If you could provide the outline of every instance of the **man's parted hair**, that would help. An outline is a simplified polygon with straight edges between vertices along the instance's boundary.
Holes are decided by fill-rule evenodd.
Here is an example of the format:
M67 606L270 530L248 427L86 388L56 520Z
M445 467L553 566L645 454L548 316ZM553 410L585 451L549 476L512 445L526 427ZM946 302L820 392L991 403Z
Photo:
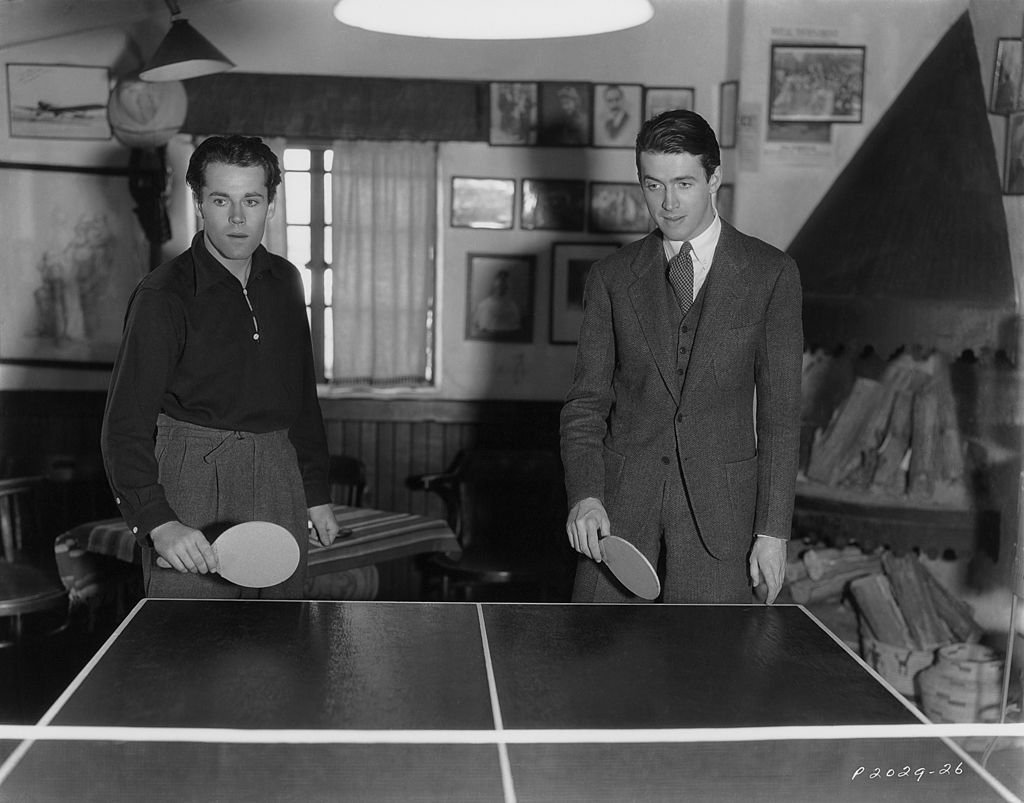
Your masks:
M666 111L644 122L636 138L636 163L638 178L642 180L640 157L642 153L674 154L687 153L699 158L709 180L721 162L719 142L712 128L702 116L690 110L675 109Z
M238 135L212 136L203 141L192 154L186 174L186 181L196 198L200 198L207 166L212 163L218 163L243 167L262 167L266 177L267 201L273 201L282 176L278 158L260 137L250 137Z

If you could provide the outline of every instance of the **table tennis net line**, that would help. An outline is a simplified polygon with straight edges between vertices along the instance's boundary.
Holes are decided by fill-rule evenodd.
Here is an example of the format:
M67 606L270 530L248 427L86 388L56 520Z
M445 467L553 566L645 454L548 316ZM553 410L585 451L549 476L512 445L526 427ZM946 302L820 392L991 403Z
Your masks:
M485 664L494 723L495 735L501 735L504 731L503 722L486 627L483 607L479 602L476 606L480 630L481 642ZM505 803L517 803L506 742L502 739L497 745Z

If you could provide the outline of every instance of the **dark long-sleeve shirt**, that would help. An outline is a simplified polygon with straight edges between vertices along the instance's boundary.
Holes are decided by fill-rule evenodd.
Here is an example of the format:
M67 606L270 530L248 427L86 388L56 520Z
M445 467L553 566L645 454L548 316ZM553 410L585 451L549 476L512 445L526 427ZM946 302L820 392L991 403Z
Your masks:
M105 467L121 513L141 543L155 526L177 519L159 482L154 447L157 415L162 412L175 419L226 431L266 432L286 429L296 451L308 507L328 502L326 438L316 390L310 337L301 279L294 265L260 247L254 252L246 288L207 251L200 231L189 249L150 273L138 284L129 301L120 350L114 368L104 417L101 441Z

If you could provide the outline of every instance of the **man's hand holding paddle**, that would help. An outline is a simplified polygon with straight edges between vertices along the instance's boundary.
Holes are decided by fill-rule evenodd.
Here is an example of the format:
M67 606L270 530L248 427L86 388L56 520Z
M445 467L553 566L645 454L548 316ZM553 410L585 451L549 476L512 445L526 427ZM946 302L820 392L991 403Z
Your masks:
M569 514L566 530L570 543L574 550L598 562L603 560L599 542L602 535L610 535L610 521L601 501L595 498L585 498L574 505Z
M180 572L205 574L219 572L217 556L206 536L199 530L189 527L178 521L168 521L153 529L150 534L155 549L159 556L158 566L161 559L166 564L165 568L172 568Z

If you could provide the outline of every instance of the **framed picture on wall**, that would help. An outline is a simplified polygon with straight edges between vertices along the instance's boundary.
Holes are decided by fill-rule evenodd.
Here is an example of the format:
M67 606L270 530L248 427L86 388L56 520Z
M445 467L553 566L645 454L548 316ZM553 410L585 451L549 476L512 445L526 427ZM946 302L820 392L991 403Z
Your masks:
M541 82L540 87L540 102L538 144L552 146L588 146L591 142L591 120L593 108L592 85L585 82Z
M123 314L135 285L149 271L149 244L134 213L136 204L129 191L129 170L65 167L0 162L0 204L4 210L5 265L0 274L0 362L80 368L100 368L112 365L120 344Z
M9 63L7 69L10 137L70 139L109 139L112 135L107 116L107 107L110 91L109 73L106 67Z
M665 111L676 109L693 109L695 102L695 90L690 87L646 87L644 94L644 119L650 119Z
M722 183L717 190L715 200L715 207L720 217L729 222L733 222L734 198L734 185L731 183Z
M866 48L862 46L790 45L772 44L769 101L769 121L846 123L858 123L862 121L865 59Z
M1009 114L1007 120L1004 193L1010 195L1024 195L1024 111L1020 111Z
M590 188L589 221L589 229L594 232L617 233L641 233L650 231L653 226L640 186L636 183L592 182Z
M730 81L720 84L719 111L719 125L718 132L719 144L721 148L734 148L736 144L736 129L738 94L739 85L738 81Z
M450 226L459 228L512 229L515 203L516 180L511 179L464 177L452 177Z
M489 85L490 94L489 143L495 145L523 146L537 144L538 110L538 84L534 82L494 82Z
M583 294L588 274L593 264L605 256L614 252L620 247L619 243L581 242L577 243L555 242L552 249L550 327L549 341L553 344L577 344L583 315Z
M594 106L592 144L596 147L634 148L642 117L642 86L633 84L595 84L594 89Z
M585 214L586 182L582 180L524 179L522 185L520 221L521 229L536 230L540 229L570 231L580 231L584 230Z
M994 114L1006 115L1021 108L1021 95L1024 66L1024 40L1017 38L999 38L997 44L993 73L989 111Z
M530 255L471 253L467 257L467 309L465 336L467 340L478 340L520 342L533 342L535 257Z

